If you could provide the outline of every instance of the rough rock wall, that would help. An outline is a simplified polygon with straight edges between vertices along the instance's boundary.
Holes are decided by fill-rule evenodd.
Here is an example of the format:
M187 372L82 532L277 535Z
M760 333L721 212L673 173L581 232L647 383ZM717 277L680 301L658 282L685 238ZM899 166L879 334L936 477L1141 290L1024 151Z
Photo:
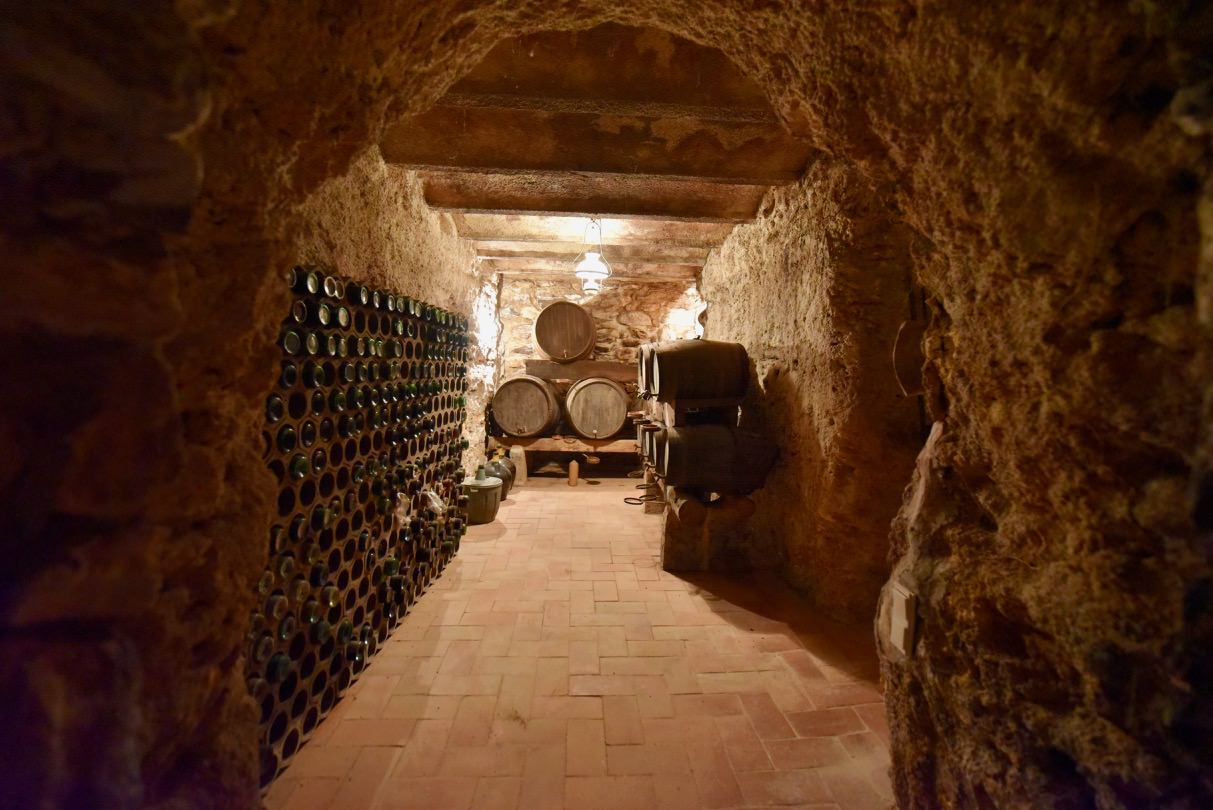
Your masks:
M478 276L475 249L466 241L458 238L448 218L433 212L425 205L420 182L414 173L385 163L374 146L357 156L346 173L323 183L299 208L294 228L288 237L295 245L299 261L325 264L358 281L395 290L468 317L475 332L474 308L487 287ZM463 429L471 450L465 464L476 463L482 454L484 439L484 407L487 399L486 372L495 362L474 338L469 366L468 416Z
M738 226L704 268L701 284L708 308L705 338L742 342L754 368L740 424L779 443L781 454L764 487L753 495L758 508L739 544L722 552L719 564L732 566L738 554L752 567L778 567L786 580L809 595L821 609L850 618L870 619L888 572L889 526L897 511L921 438L918 401L902 396L893 373L892 348L899 324L910 316L911 232L892 218L888 200L871 191L857 170L820 160L797 185L771 191L755 224Z
M500 38L545 28L578 28L606 20L656 26L722 49L767 89L785 123L884 187L928 245L915 269L938 304L930 348L943 384L935 393L944 436L921 471L894 538L923 600L923 636L910 663L885 648L897 791L904 806L1038 805L1062 797L1105 806L1211 804L1207 773L1213 633L1209 533L1213 525L1213 404L1209 355L1213 302L1206 53L1213 49L1208 3L878 3L716 0L520 2L366 0L351 11L300 3L54 1L5 5L0 81L6 102L1 294L6 305L4 378L19 382L0 402L0 432L10 456L0 476L5 512L1 672L4 790L23 806L255 806L254 716L239 676L250 595L232 592L265 564L263 547L245 542L262 528L273 494L255 451L262 395L273 373L269 346L286 299L278 275L293 258L288 234L296 207L377 138L386 121L427 106ZM1198 274L1196 208L1201 195L1206 242Z
M694 337L697 325L695 318L702 304L694 282L636 284L619 281L610 282L596 295L583 294L579 280L571 278L534 278L505 276L501 285L499 299L501 379L525 372L525 360L541 357L534 346L533 323L543 307L555 301L566 300L581 305L593 315L597 332L597 341L590 359L635 364L639 346L645 342Z

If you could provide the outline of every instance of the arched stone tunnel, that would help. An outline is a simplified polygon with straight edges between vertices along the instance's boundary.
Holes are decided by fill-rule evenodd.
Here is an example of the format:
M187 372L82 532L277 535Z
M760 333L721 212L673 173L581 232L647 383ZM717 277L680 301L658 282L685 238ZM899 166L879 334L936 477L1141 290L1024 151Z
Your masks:
M745 420L780 437L784 449L737 556L767 561L821 613L873 623L891 734L891 780L898 807L1202 807L1212 802L1213 612L1210 338L1213 207L1209 174L1213 8L1203 3L838 3L647 0L624 9L609 2L369 1L354 5L201 0L192 2L8 4L4 16L4 213L5 388L0 423L7 459L0 476L10 528L4 533L2 711L6 731L0 792L11 807L259 807L257 712L245 682L246 635L277 488L260 455L265 397L277 374L276 337L290 298L281 274L298 263L326 263L363 284L395 289L470 318L487 290L483 242L524 238L468 233L451 194L500 195L499 210L533 205L508 186L441 184L432 158L395 157L423 140L406 122L428 114L503 41L614 24L716 50L766 97L775 130L806 148L796 171L691 193L691 168L668 168L670 191L644 187L644 205L740 205L690 274L708 308L706 337L745 344L755 373ZM899 397L887 356L901 320L926 319L922 401ZM910 657L890 643L890 589L916 593L919 637ZM466 437L483 447L483 407L497 357L475 352ZM634 214L626 180L595 188L601 216ZM584 164L585 173L628 175L617 166ZM535 130L521 156L540 159Z

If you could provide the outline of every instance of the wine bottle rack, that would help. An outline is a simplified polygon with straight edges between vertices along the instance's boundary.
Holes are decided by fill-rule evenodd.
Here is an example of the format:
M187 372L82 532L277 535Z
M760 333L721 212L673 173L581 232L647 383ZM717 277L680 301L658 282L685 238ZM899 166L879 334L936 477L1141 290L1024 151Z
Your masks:
M315 266L299 266L286 273L294 298L277 340L282 353L279 379L266 400L263 457L279 483L276 518L268 539L270 563L257 584L258 604L250 619L247 675L249 688L260 709L262 786L270 784L345 692L414 601L452 558L466 529L467 498L462 494L462 429L466 411L468 340L465 318L393 292L370 288Z

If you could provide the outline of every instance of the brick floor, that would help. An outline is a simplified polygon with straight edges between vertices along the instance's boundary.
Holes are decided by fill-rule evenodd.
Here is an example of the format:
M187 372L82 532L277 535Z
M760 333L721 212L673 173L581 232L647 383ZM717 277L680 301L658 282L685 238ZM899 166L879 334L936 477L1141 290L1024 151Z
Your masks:
M777 582L666 574L657 564L661 517L622 503L635 482L614 479L570 489L562 480L534 478L504 503L496 523L471 528L456 559L414 608L266 797L269 810L348 810L402 808L708 808L802 806L864 810L891 807L887 726L868 626L846 627L820 619Z

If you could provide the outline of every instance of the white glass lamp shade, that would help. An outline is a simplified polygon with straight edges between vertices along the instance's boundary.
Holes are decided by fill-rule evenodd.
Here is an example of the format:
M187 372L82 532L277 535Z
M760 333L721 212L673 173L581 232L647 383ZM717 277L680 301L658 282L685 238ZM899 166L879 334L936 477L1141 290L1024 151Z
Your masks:
M575 270L575 275L584 281L593 280L600 282L611 276L610 267L597 250L587 250L576 265Z

